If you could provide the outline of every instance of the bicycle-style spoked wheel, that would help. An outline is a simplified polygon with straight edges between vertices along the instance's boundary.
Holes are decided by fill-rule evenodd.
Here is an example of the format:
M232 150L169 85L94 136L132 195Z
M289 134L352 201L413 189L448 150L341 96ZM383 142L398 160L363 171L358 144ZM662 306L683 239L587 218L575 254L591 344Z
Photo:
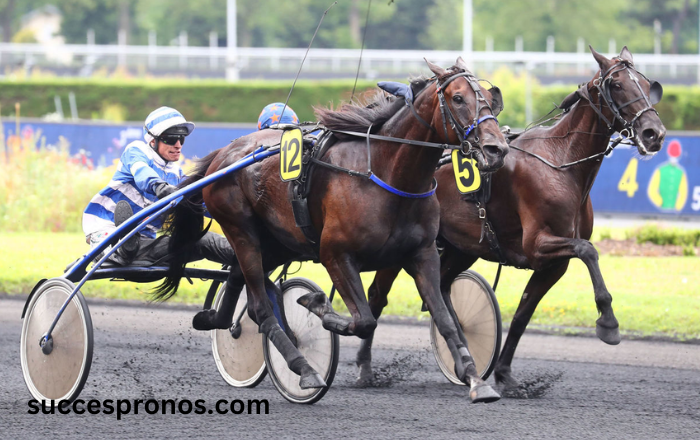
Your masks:
M212 351L217 368L225 381L235 387L255 387L263 380L266 374L266 368L262 345L262 334L258 333L258 326L249 318L247 311L247 294L245 286L240 294L233 316L235 327L227 329L217 329L211 331L212 341ZM217 311L221 306L227 283L223 283L217 293L214 307Z
M320 400L331 386L337 367L339 355L339 336L323 328L321 319L296 302L298 298L310 292L322 291L315 283L310 280L302 278L295 278L282 283L283 305L287 323L297 341L297 348L310 364L321 376L325 381L328 387L317 389L301 389L299 385L300 377L290 370L281 354L266 337L263 341L265 360L273 383L284 398L293 403L300 403L311 404Z
M494 368L500 352L502 332L502 326L500 310L494 291L486 280L476 272L468 270L459 275L451 285L451 300L462 330L467 340L468 349L474 360L479 376L483 379L488 378ZM460 385L464 385L454 373L454 360L445 340L439 332L434 321L431 321L431 343L436 360L440 369L450 382Z
M38 401L61 400L74 400L80 393L88 377L91 365L93 349L93 327L88 307L81 293L77 292L64 311L51 334L50 352L46 355L40 345L40 340L50 327L58 312L75 287L72 282L64 278L55 278L46 281L37 289L27 307L22 325L20 354L21 366L25 382L32 396Z

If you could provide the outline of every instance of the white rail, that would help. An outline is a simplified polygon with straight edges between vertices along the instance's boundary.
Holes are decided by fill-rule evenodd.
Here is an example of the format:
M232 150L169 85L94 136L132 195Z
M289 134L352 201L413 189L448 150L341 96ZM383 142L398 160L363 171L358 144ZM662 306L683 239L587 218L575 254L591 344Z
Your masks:
M227 65L233 66L241 72L262 73L295 73L307 49L285 48L250 48L242 47L230 52L224 47L105 45L53 45L0 43L0 71L5 72L14 68L27 68L36 67L61 70L66 74L89 76L98 68L112 69L122 67L155 74L164 73L224 77ZM597 67L590 53L534 52L517 51L499 52L474 51L468 54L456 51L385 50L364 50L361 70L363 77L389 76L424 73L428 70L422 58L426 58L441 65L451 65L459 55L476 70L483 69L490 71L503 65L518 69L524 68L546 76L589 76ZM657 78L682 78L688 81L700 83L700 55L634 54L635 63L644 72ZM303 71L334 76L354 74L360 54L358 49L311 49Z

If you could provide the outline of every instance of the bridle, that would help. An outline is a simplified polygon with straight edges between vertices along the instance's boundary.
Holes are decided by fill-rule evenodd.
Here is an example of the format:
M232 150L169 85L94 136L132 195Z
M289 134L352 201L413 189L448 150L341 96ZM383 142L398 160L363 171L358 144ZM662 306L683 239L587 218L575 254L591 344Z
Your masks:
M457 133L461 143L463 153L470 156L475 150L475 146L481 150L480 139L477 133L478 129L478 125L487 120L494 119L498 125L498 121L491 106L482 93L481 88L476 77L469 72L461 72L453 75L446 79L441 85L436 78L436 92L439 99L440 109L442 117L445 136L446 141L449 138L447 126L448 120L453 130ZM453 113L444 96L444 90L450 83L460 77L464 78L474 92L476 97L475 113L471 125L461 125ZM483 108L487 108L493 113L480 117L478 116ZM470 142L467 138L473 133L472 141ZM496 90L501 91L492 86L492 90Z
M456 132L460 142L459 148L465 155L471 156L483 147L480 144L480 139L477 133L478 125L487 120L494 119L498 125L498 121L494 113L500 112L501 108L494 110L489 102L485 98L481 90L478 79L471 73L466 71L453 74L441 83L437 76L429 80L436 82L436 93L438 97L443 126L445 142L449 142L448 122L452 129ZM455 80L462 77L465 78L471 88L475 92L476 100L474 117L470 125L462 125L454 115L446 100L444 93L446 86ZM415 118L421 123L437 135L435 128L422 118L416 111L413 104L413 100L407 98L406 103L410 108ZM488 90L494 95L497 95L499 104L502 102L500 89L489 83L492 87ZM479 118L479 115L483 108L488 108L492 113ZM467 139L473 134L471 141ZM486 159L482 149L482 153L485 161Z
M663 91L662 86L656 81L651 80L635 69L630 61L615 57L616 63L604 72L601 71L599 77L593 80L592 84L598 91L600 97L613 114L613 121L609 120L602 112L602 103L600 108L593 104L590 98L589 91L587 86L581 87L582 96L590 102L593 109L606 124L611 135L615 131L614 124L616 119L623 127L619 132L622 137L634 140L637 138L634 126L640 117L647 111L653 111L658 115L657 110L652 106L660 101ZM639 96L619 106L612 98L611 93L611 85L613 74L618 72L627 72L639 92ZM635 114L633 118L629 121L622 116L621 110L630 105L640 100L644 100L646 106ZM649 96L644 92L639 82L638 75L645 79L650 85L650 91Z
M606 150L578 160L560 165L553 164L541 156L513 145L509 147L534 157L552 168L560 170L610 154L619 144L634 145L646 150L642 143L638 141L634 127L639 118L647 111L653 111L658 115L658 111L652 107L661 100L663 92L661 84L648 78L640 72L635 69L630 61L615 56L616 63L604 72L600 71L599 76L592 81L592 85L598 90L600 97L613 114L612 121L605 116L602 110L602 103L596 105L590 96L589 83L585 83L577 90L576 94L589 102L590 106L605 123L608 129L606 136L610 137L616 130L614 126L616 120L624 127L619 131L620 136L609 142ZM619 106L612 98L610 88L613 73L626 71L640 92L639 96ZM637 112L633 118L629 121L622 116L621 110L630 105L643 99L647 106ZM637 75L641 76L650 83L650 95L645 94L641 87ZM570 111L568 105L563 111Z

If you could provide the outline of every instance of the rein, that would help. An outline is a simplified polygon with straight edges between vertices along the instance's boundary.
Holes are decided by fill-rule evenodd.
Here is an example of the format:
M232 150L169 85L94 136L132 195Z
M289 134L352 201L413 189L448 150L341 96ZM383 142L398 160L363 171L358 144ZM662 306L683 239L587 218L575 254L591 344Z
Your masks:
M464 146L468 146L465 155L472 155L475 150L474 145L478 146L479 139L476 133L478 125L485 121L492 119L498 123L497 118L491 114L479 117L480 112L484 107L492 109L481 92L481 88L473 75L469 72L461 72L451 76L440 85L438 77L435 79L437 96L438 95L445 133L445 143L437 143L385 136L370 133L373 125L369 126L366 133L340 130L328 130L333 133L337 133L366 139L368 163L368 169L366 173L348 169L325 162L311 157L311 161L321 166L337 171L346 173L351 176L366 178L388 191L401 197L410 198L426 198L434 195L437 188L437 181L434 177L432 190L422 193L409 193L393 187L376 176L371 169L371 152L370 143L371 139L410 145L441 149L442 150L464 150ZM468 126L461 126L453 114L444 97L443 89L451 82L460 77L464 77L476 95L476 112L472 124ZM430 129L433 133L437 134L436 130L417 113L412 102L406 102L415 118L421 123ZM462 140L460 145L449 144L449 134L447 128L448 119L452 128ZM474 143L468 142L467 137L474 132ZM487 103L482 106L479 102Z
M527 154L534 157L554 169L561 170L591 160L595 159L601 156L606 156L613 151L615 147L621 143L628 145L632 145L634 141L629 141L629 138L621 136L610 142L608 146L604 152L601 152L576 161L559 165L555 165L553 164L543 157L535 153L533 153L524 149L510 144L509 147Z

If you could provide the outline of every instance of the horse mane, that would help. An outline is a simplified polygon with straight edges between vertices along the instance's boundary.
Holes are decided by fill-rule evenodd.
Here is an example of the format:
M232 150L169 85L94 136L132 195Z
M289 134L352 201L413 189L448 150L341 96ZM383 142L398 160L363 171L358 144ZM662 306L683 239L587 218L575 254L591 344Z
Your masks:
M376 132L399 111L404 107L405 103L404 99L386 95L382 90L376 90L361 98L359 103L342 103L338 109L322 107L314 107L315 115L324 126L331 130L366 132L368 128L372 125L372 133ZM427 87L431 78L421 77L409 79L414 96Z

